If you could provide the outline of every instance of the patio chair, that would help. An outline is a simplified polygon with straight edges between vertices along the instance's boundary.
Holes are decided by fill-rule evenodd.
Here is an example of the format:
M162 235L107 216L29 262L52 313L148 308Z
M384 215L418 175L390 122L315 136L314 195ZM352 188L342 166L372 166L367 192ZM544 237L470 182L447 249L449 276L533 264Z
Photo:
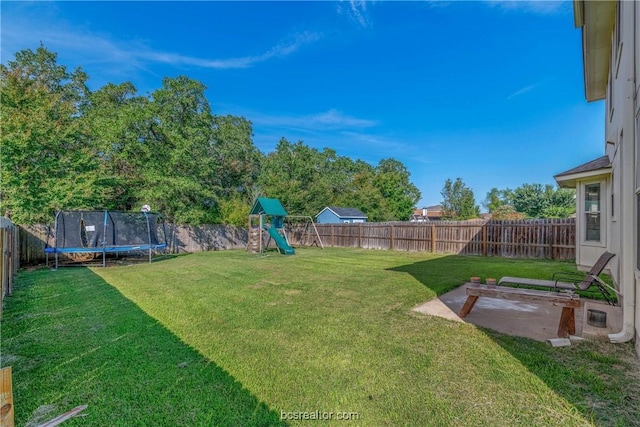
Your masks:
M498 285L517 285L536 287L550 288L558 291L563 290L586 290L594 285L602 294L607 303L615 306L615 302L608 290L612 290L616 295L620 293L598 277L602 272L607 264L615 255L609 252L604 252L589 271L585 274L575 273L554 273L551 280L542 280L526 278L512 277L503 277L499 280Z

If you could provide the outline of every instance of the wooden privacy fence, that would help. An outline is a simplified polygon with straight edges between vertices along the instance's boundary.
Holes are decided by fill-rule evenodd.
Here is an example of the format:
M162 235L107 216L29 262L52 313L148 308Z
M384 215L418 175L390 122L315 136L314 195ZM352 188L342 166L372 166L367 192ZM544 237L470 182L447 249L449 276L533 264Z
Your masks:
M325 246L428 252L509 257L557 259L575 259L575 219L558 219L487 221L438 221L423 223L410 223L406 222L390 223L331 224L318 224L317 228Z
M0 251L1 255L0 266L0 279L1 283L0 296L0 317L5 296L10 296L12 292L13 279L19 267L18 231L18 229L8 218L0 217Z
M400 222L394 223L326 224L315 225L325 246L444 253L510 257L563 259L575 259L575 219L547 219L542 220L488 221L442 221L423 223ZM167 224L166 229L169 252L176 253L236 249L245 249L248 238L247 229L223 225L179 226ZM48 227L40 225L26 227L20 226L19 243L20 262L24 264L44 263L45 257L44 249ZM303 233L304 225L298 230L289 230L288 236L294 246L302 243L309 244L314 241L314 236L307 235L309 230Z

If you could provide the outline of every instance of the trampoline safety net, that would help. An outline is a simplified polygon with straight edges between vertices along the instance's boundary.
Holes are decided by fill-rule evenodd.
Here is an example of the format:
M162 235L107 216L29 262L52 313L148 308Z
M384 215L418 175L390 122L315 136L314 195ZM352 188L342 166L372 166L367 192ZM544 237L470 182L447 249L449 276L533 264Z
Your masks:
M165 249L167 245L164 221L161 213L144 212L95 211L58 211L55 216L54 224L50 229L50 235L47 241L53 243L45 248L45 253L56 253L56 265L58 253L107 253L129 251L148 251Z

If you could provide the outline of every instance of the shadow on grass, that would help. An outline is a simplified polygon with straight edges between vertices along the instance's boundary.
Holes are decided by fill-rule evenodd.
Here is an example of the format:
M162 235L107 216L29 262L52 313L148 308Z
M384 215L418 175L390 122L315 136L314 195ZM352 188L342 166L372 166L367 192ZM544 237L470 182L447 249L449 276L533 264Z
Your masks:
M88 269L61 269L57 271L41 270L21 272L16 281L13 296L7 299L2 319L0 365L12 366L16 425L37 425L80 405L88 405L83 418L71 420L64 424L148 426L176 425L195 426L265 426L284 425L277 413L261 402L225 371L190 347Z
M104 266L103 264L102 253L60 254L58 265L59 268L73 267L111 267L143 264L150 263L148 253L131 251L133 252L108 253L104 260ZM153 263L163 262L172 259L191 255L191 253L172 254L168 253L162 254L153 254L151 261ZM47 268L55 269L55 259L51 256L46 265ZM79 255L78 259L73 258L74 255Z
M602 340L587 340L573 344L569 347L552 347L545 343L526 338L503 334L478 326L492 340L516 359L558 395L576 408L586 420L590 420L597 425L640 426L640 381L640 367L632 343L614 345ZM459 256L444 256L397 267L390 270L408 273L439 296L467 282L471 276L499 278L507 275L538 278L550 277L556 271L576 271L573 263L542 260L512 259Z
M527 260L522 260L499 258L472 256L446 255L389 269L391 271L408 273L425 286L439 296L469 281L471 276L478 276L484 280L488 277L494 278L508 275L513 275L514 269L523 269L527 265Z

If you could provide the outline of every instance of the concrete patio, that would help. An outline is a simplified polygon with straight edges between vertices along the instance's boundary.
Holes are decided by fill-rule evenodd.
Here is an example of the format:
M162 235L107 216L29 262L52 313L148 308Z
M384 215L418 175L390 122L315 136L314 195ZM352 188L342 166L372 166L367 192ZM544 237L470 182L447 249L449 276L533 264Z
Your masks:
M472 311L463 320L458 315L467 297L465 284L455 289L413 309L415 311L429 315L437 316L460 322L465 322L494 330L501 333L529 338L540 341L545 341L556 338L562 308L548 303L540 303L524 302L484 297L479 298ZM576 336L585 338L594 337L602 337L606 338L607 334L620 331L622 324L622 308L611 306L603 302L586 299L581 299L581 307L575 310L575 316ZM606 327L597 327L590 325L586 322L588 309L600 310L606 313Z

